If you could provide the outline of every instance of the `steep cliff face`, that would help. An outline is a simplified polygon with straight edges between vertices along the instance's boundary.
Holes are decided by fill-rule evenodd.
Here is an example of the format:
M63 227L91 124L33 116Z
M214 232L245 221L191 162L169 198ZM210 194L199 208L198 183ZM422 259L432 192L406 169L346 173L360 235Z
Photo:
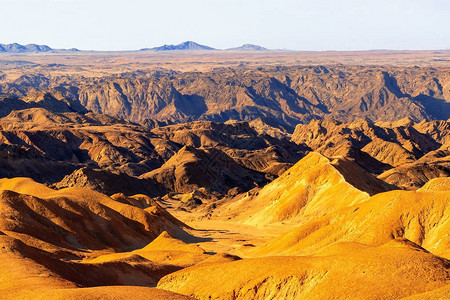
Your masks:
M4 80L0 82L0 92L17 95L23 97L37 91L56 93L94 112L107 114L143 124L150 118L162 121L183 122L197 120L207 120L224 122L231 119L250 121L259 118L275 120L281 125L293 128L296 124L308 122L312 119L325 118L332 118L344 121L352 121L358 118L368 118L374 121L393 121L407 117L415 121L426 119L448 119L450 115L449 69L443 68L435 69L431 68L399 67L335 66L331 67L316 66L312 67L288 67L248 69L219 69L207 72L192 72L180 73L170 72L152 73L138 72L114 76L97 77L67 76L24 75L11 82Z

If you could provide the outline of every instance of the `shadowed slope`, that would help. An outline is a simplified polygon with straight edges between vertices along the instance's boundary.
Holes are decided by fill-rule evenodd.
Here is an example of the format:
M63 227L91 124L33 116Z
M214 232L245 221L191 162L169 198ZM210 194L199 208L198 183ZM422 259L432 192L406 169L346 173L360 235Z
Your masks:
M272 118L285 125L291 126L314 119L329 117L349 122L359 118L368 118L374 121L393 121L407 117L416 121L424 119L449 119L449 92L446 84L450 78L448 67L383 66L337 65L330 66L328 62L322 61L325 65L300 65L295 56L302 57L301 53L292 53L292 60L284 66L276 59L266 66L259 61L251 67L238 65L257 54L248 53L244 55L236 51L219 54L220 63L212 63L216 68L211 70L212 52L204 58L194 54L186 55L179 53L175 55L144 55L146 61L154 61L151 68L143 59L135 56L128 65L126 57L111 58L111 52L103 59L88 56L80 62L84 67L73 70L75 75L66 70L54 75L54 69L47 70L52 76L27 68L17 75L0 82L2 93L14 94L22 97L36 91L61 93L68 99L73 99L89 110L144 124L147 119L180 123L197 120L206 120L223 122L233 119L248 121L258 118ZM161 63L168 69L184 70L184 59L190 62L192 72L180 72L161 70ZM190 43L176 46L166 46L161 49L201 47ZM433 51L433 66L437 64L436 55ZM359 54L361 58L372 54L365 52ZM102 69L96 70L95 64L104 65ZM278 52L277 56L291 55ZM258 58L264 62L266 55ZM341 54L333 53L334 59ZM309 57L317 64L316 58ZM95 69L93 74L87 69ZM87 76L77 75L84 72Z
M0 244L2 248L0 252L0 289L1 297L7 299L83 299L94 297L104 299L128 299L131 291L134 299L188 299L183 296L153 288L124 286L109 286L90 288L80 288L84 286L108 285L117 284L121 285L134 284L149 285L156 284L160 277L178 269L163 267L143 261L134 264L130 264L124 261L120 262L100 264L82 264L57 260L47 253L38 249L28 246L19 241L4 235L0 235Z
M133 261L147 260L155 262L159 264L173 266L177 269L191 266L208 259L212 256L205 253L203 249L196 245L186 243L180 240L174 238L165 231L145 247L128 252L115 253L99 256L92 260L87 261L90 263L94 263L115 262L125 260L132 262Z
M150 130L115 118L90 113L80 114L73 112L57 113L41 108L35 108L12 112L0 120L0 168L0 177L31 177L41 182L50 183L59 188L75 186L89 188L109 194L121 192L129 195L143 193L152 196L161 196L170 191L191 191L192 187L205 187L225 194L230 189L236 187L246 190L255 186L254 182L261 184L275 177L302 157L304 148L286 140L279 140L264 134L259 134L245 122L231 122L224 124L203 121L167 126ZM149 172L152 178L143 179L138 177ZM178 174L173 174L174 163Z
M54 185L59 189L69 187L79 187L86 188L107 194L123 193L128 195L132 195L139 191L139 192L153 197L164 194L166 191L162 185L151 179L144 179L138 178L122 173L117 174L105 170L97 169L92 169L84 167L84 168L79 169L70 174L65 176L62 180Z
M69 113L57 113L42 109L28 109L14 112L4 118L0 119L0 141L3 145L0 157L0 163L3 167L0 172L3 177L15 177L20 176L31 177L42 182L54 183L59 181L66 175L71 174L74 170L86 167L116 173L125 173L130 176L140 175L162 165L180 146L157 137L144 128L127 123L104 115Z
M60 300L76 300L93 299L116 300L122 299L126 300L130 299L130 295L134 300L146 300L150 299L155 300L165 300L169 299L174 300L184 300L193 299L193 298L179 294L155 288L131 286L108 286L106 287L78 288L79 289L64 289L45 291L33 296L33 299L38 299L45 300L49 299Z
M213 148L220 150L226 154L239 164L252 170L272 174L269 169L281 165L292 164L298 161L302 157L306 148L286 140L286 139L278 139L270 136L264 130L258 131L250 123L230 120L225 123L217 123L205 121L199 121L182 124L172 125L153 129L152 132L160 137L182 145L191 146L201 150Z
M239 187L246 190L254 187L254 182L261 184L267 182L264 174L244 167L237 163L225 153L216 149L199 149L189 146L185 146L159 168L152 171L141 176L141 178L147 179L151 179L165 186L169 190L180 192L189 193L198 188L203 187L224 193L230 189L235 187Z
M339 155L354 158L359 165L370 172L378 174L388 169L407 163L412 163L430 151L437 150L441 145L439 141L434 139L430 134L421 132L413 127L414 122L410 121L406 122L388 123L373 123L367 120L359 120L349 123L343 123L338 121L325 119L323 120L314 120L307 124L301 124L297 126L295 131L292 136L292 141L301 144L305 144L314 150L330 157Z
M378 178L388 183L390 183L405 189L416 189L424 185L431 179L441 177L450 177L450 142L448 142L436 150L429 152L413 163L404 164L380 174Z

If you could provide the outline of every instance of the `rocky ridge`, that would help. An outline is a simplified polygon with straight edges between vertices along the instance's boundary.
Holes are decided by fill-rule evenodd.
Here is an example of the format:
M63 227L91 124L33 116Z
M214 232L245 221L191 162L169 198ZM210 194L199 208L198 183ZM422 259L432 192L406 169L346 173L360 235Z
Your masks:
M394 121L404 118L409 118L415 121L439 119L444 120L449 118L449 70L444 67L436 69L428 67L348 66L303 66L299 67L276 67L217 69L207 72L131 72L119 76L89 77L74 75L49 76L42 73L22 75L18 78L0 80L0 93L12 95L22 98L36 92L51 93L80 104L83 108L99 114L105 114L143 124L150 119L165 122L179 123L200 120L223 122L230 120L251 121L258 118L269 119L292 130L299 123L307 123L313 119L331 118L346 122L354 121L359 118L365 118L374 121Z

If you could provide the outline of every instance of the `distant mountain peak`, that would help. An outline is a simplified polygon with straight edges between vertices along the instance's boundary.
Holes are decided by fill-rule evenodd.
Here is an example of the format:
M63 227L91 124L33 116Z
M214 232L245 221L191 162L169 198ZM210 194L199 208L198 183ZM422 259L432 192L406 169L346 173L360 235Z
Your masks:
M79 50L75 48L67 49L54 49L46 45L31 44L23 45L22 45L18 43L12 43L10 44L0 44L0 53L31 53L52 52L67 51L74 52L79 51Z
M237 51L268 51L269 49L263 47L258 45L250 44L245 44L239 47L231 48L230 48L226 50Z
M0 52L18 53L35 52L45 52L52 51L53 49L46 45L42 45L32 44L22 45L17 43L13 43L11 44L0 44Z
M188 41L175 45L165 45L158 47L140 49L143 51L147 50L158 51L188 51L209 50L216 50L213 48L208 46L202 45L192 41Z

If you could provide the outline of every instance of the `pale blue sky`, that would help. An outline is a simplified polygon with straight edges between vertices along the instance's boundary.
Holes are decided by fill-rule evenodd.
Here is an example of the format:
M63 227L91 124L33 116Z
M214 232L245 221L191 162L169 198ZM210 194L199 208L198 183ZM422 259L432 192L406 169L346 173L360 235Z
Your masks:
M254 43L270 48L283 48L295 50L353 50L376 49L450 49L450 0L343 0L339 1L327 0L306 1L302 0L178 0L153 1L129 0L125 1L105 0L0 0L0 43L31 43L46 44L55 48L72 48L103 50L116 50L137 49L165 44L176 44L187 40L191 40L217 48L235 47L245 43Z

